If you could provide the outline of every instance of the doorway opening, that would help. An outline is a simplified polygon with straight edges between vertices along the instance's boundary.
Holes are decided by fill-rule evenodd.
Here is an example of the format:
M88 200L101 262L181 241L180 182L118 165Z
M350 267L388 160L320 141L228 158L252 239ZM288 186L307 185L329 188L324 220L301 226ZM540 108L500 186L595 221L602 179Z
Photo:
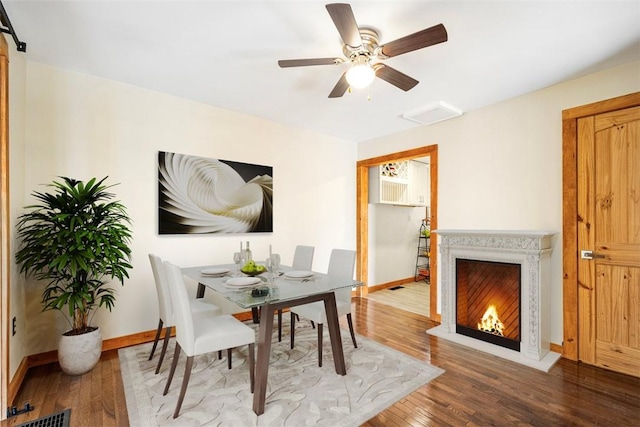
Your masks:
M356 275L359 281L367 282L368 278L369 219L368 214L369 190L369 167L390 163L428 157L430 166L429 173L431 191L429 203L430 207L428 219L432 230L437 229L437 209L438 145L432 145L358 161L356 169L357 179L356 213L357 253ZM430 285L429 292L429 316L432 320L440 321L437 311L437 241L432 238L431 257ZM358 296L363 297L368 294L367 286L358 288Z

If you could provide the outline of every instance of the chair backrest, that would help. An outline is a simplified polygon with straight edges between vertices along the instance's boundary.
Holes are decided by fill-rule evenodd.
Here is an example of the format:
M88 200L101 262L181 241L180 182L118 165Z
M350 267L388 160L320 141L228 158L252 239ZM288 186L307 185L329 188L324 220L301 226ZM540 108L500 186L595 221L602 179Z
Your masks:
M353 279L355 267L356 252L352 250L337 249L333 249L331 253L327 273L330 276L338 278ZM351 302L351 287L338 290L335 293L337 299L346 302Z
M353 279L355 264L356 252L352 250L338 249L333 249L331 253L327 273L328 275L336 277Z
M292 265L293 270L302 271L312 271L312 266L314 251L314 246L308 246L298 245L295 249Z
M195 354L195 336L192 313L189 298L185 286L183 275L179 267L165 261L163 265L174 311L174 319L176 331L176 339L184 351L189 357Z
M163 262L161 258L153 254L149 254L149 258L153 274L157 292L159 305L159 316L162 320L165 327L173 326L173 310L171 302L171 297L169 293L169 289L167 284L165 270L163 266Z

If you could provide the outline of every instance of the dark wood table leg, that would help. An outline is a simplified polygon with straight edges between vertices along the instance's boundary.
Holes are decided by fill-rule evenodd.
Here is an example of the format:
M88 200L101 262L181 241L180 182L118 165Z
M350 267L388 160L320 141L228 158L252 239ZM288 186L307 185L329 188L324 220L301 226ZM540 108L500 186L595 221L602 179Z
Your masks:
M346 369L340 331L335 297L335 293L332 292L328 294L325 294L323 298L326 312L327 324L329 331L333 356L336 372L341 375L346 375Z
M265 409L266 391L272 339L274 315L276 311L288 307L319 301L324 302L336 373L340 375L346 375L346 368L339 325L334 291L329 293L314 295L301 298L294 301L267 303L260 308L260 318L257 342L258 347L255 371L255 384L253 400L253 411L258 415L263 414Z
M253 401L253 409L256 414L260 415L264 413L266 394L266 390L268 374L272 335L274 314L275 309L273 305L267 303L262 306L260 320L257 342L258 346L256 363L255 382Z
M204 284L200 283L198 283L196 298L203 298L205 293L206 286Z
M252 310L252 316L253 322L254 324L258 324L260 321L260 312L258 307L254 307L250 310Z

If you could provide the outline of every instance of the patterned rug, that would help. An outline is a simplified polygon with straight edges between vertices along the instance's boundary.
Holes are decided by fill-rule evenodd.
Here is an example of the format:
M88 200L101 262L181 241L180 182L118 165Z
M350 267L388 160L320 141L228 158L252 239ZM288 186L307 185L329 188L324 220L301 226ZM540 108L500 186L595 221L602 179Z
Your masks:
M162 396L171 363L175 341L172 339L159 375L154 374L158 358L158 350L152 361L147 360L152 343L144 344L119 350L120 360L130 424L132 427L173 425L178 426L346 426L357 426L444 372L443 370L398 352L361 336L357 336L358 349L354 349L348 331L342 330L347 375L341 376L335 373L328 333L324 337L322 369L317 365L317 331L305 320L296 324L296 348L289 349L288 321L283 323L283 341L279 343L275 332L268 377L265 412L258 417L252 410L252 395L249 390L247 347L233 350L233 369L228 371L226 357L219 361L216 354L203 355L195 358L193 371L180 414L176 421L172 418L184 370L185 354L181 355L168 396Z

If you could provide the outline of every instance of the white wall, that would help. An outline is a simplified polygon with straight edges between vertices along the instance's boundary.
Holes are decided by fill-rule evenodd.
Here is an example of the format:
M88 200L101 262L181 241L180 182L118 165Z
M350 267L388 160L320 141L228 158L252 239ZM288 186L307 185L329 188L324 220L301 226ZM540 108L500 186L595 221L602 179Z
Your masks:
M332 247L355 249L355 179L356 145L351 142L284 126L268 121L130 86L29 62L27 66L27 121L23 193L15 194L16 200L26 197L61 174L83 180L108 175L110 183L121 183L113 189L133 219L133 270L124 287L117 286L118 297L113 314L100 310L94 323L101 326L104 339L154 329L157 325L157 301L147 254L152 252L183 267L213 263L232 263L232 253L238 249L240 240L250 240L255 259L266 258L269 243L281 254L284 263L290 262L296 244L315 245L314 269L325 270ZM168 151L221 159L270 165L274 167L274 232L256 234L159 236L157 232L157 151ZM40 313L41 286L30 282L27 287L28 355L57 348L57 335L68 328L59 312ZM228 310L237 310L236 306L228 304Z
M369 204L368 209L369 236L368 259L368 286L373 286L409 278L415 276L415 271L419 230L426 213L426 207L412 207L381 204Z
M101 325L105 339L156 328L157 304L147 255L150 251L181 265L229 262L240 241L250 239L255 257L265 254L270 243L286 262L291 259L295 243L316 245L314 269L325 270L331 247L355 248L355 161L432 144L439 144L439 227L446 228L509 229L546 229L561 232L561 110L640 90L640 61L512 99L433 126L426 126L356 145L346 141L279 125L272 122L113 82L30 62L22 65L12 60L12 70L26 67L26 79L11 82L12 90L19 94L26 81L26 101L11 99L12 210L19 215L21 206L30 202L30 193L62 174L81 179L110 175L110 182L121 184L114 189L134 220L133 270L124 287L118 287L118 299L113 313L99 312L94 323ZM189 236L158 236L157 231L157 152L162 150L244 162L266 164L274 166L274 232L262 234ZM28 282L23 289L14 274L12 301L19 316L24 298L26 324L11 341L11 373L24 355L56 349L58 334L68 328L59 313L40 313L40 286ZM562 342L561 240L556 238L552 258L552 342Z
M640 91L640 62L634 62L518 97L481 109L467 113L458 118L428 126L423 126L393 135L361 143L358 148L358 160L438 143L439 178L438 182L439 208L437 215L439 229L549 230L559 233L553 242L551 317L552 331L551 342L562 344L562 241L562 141L561 110Z

